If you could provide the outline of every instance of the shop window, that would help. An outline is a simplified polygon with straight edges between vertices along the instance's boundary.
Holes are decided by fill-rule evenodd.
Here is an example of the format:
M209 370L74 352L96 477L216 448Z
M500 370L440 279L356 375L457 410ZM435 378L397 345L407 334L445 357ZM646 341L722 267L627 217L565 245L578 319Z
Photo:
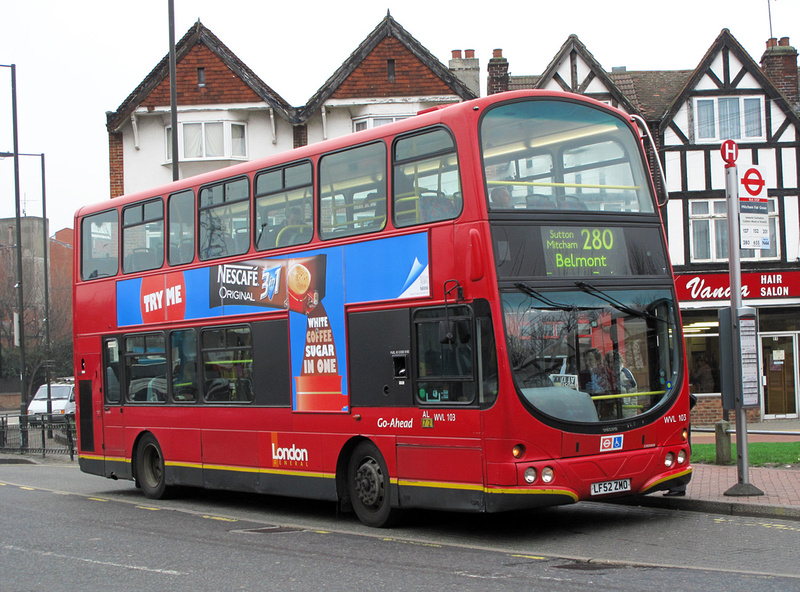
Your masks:
M709 313L699 313L684 311L682 317L688 367L689 386L692 393L698 394L719 393L720 389L719 362L720 358L719 325L716 311Z

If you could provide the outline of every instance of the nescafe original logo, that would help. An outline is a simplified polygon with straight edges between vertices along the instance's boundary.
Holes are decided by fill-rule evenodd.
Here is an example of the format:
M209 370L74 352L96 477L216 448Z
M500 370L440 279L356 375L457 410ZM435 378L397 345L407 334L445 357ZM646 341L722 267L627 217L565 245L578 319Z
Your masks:
M186 287L183 272L175 272L170 274L149 276L142 279L140 295L140 306L143 323L162 322L166 320L183 320L185 315L185 299Z

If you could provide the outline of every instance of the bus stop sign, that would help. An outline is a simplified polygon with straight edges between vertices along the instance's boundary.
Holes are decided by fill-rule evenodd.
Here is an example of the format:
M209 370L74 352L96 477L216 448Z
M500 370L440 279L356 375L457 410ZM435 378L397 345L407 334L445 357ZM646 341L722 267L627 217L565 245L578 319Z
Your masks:
M723 142L721 146L721 153L722 157L725 162L727 167L733 167L738 157L738 145L734 141L730 139Z

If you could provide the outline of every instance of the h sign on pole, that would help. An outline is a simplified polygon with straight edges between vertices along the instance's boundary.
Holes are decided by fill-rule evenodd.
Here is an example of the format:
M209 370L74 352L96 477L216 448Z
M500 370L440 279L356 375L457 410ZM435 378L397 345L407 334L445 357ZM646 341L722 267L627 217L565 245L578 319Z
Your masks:
M721 155L726 164L726 168L735 166L735 163L738 158L738 146L735 141L729 139L723 142L721 146Z

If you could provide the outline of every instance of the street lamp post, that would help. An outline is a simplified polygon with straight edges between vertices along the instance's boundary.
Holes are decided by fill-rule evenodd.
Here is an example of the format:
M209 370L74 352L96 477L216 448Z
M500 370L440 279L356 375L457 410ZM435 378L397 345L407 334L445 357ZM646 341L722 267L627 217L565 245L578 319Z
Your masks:
M22 257L22 241L20 195L18 131L17 118L16 83L16 69L15 64L7 65L0 63L0 67L8 67L11 71L13 149L14 165L15 200L17 256L17 300L19 315L19 326L18 330L20 353L20 381L21 385L20 406L20 422L22 438L21 447L27 449L27 413L25 363L24 314L24 303Z

